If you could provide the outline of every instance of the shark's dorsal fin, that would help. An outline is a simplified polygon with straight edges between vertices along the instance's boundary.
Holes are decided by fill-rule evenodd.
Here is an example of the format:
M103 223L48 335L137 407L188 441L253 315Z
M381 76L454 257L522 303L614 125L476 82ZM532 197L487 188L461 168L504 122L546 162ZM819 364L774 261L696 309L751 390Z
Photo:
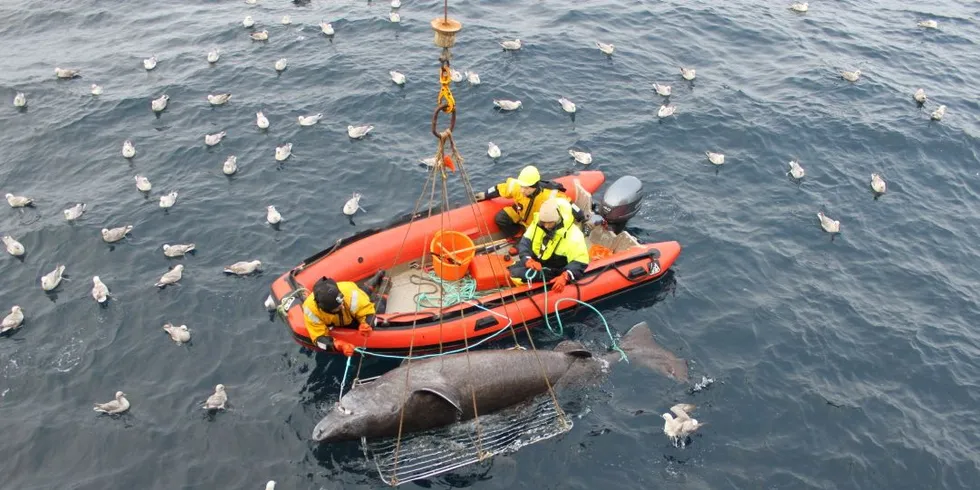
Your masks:
M592 353L585 348L581 343L574 341L566 340L557 345L554 350L557 352L562 352L573 357L584 358L589 358L593 357Z
M462 396L456 388L440 379L427 381L424 386L419 386L414 389L414 393L425 393L437 396L453 406L459 412L463 412L461 404Z

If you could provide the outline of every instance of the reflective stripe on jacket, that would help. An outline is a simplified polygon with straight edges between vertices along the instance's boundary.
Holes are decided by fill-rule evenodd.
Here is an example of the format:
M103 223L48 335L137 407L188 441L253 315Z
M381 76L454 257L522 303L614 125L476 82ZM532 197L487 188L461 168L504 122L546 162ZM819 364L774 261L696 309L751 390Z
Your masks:
M571 204L566 200L558 200L558 210L562 219L561 228L554 230L550 240L545 241L547 234L545 230L538 225L538 213L534 214L532 222L527 228L519 244L520 253L522 260L531 256L547 267L551 267L557 262L565 262L559 266L572 275L570 279L575 280L584 272L588 265L590 260L587 243L584 235L575 223Z

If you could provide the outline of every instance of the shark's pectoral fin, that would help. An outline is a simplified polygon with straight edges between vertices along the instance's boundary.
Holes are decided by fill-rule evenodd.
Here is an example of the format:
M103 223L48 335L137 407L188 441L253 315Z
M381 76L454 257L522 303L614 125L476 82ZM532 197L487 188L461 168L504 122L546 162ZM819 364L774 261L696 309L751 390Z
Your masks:
M640 364L652 369L659 371L680 381L688 381L688 367L686 361L677 357L671 352L658 345L654 340L652 332L645 321L633 326L622 339L620 347L627 355L631 361L635 360Z
M442 383L437 383L439 384L416 388L413 393L414 394L423 393L433 395L442 400L448 403L454 407L456 411L462 413L463 411L461 403L462 397L458 390L454 387L450 385Z

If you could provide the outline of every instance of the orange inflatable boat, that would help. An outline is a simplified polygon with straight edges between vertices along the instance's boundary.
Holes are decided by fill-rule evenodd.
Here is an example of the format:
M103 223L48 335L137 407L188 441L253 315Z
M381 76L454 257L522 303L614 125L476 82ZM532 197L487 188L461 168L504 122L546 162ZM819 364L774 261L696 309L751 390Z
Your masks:
M622 177L606 189L603 199L592 203L592 195L606 180L600 171L583 171L553 179L566 187L566 194L590 216L582 231L587 231L591 260L584 276L571 283L559 294L548 289L546 303L543 285L512 286L507 268L512 262L506 251L511 244L501 238L493 216L512 201L500 198L483 201L442 212L421 212L395 219L385 227L367 230L340 240L277 278L272 285L272 295L294 341L316 351L305 327L302 303L316 281L325 275L339 281L356 281L384 307L377 312L378 323L369 336L363 336L355 329L334 329L331 335L369 352L388 355L413 355L468 347L489 337L510 337L510 328L520 330L540 324L546 311L553 315L557 303L560 310L575 308L575 301L562 301L563 297L591 302L657 281L671 268L682 248L677 241L641 244L625 230L626 221L637 213L643 196L641 181L631 176Z

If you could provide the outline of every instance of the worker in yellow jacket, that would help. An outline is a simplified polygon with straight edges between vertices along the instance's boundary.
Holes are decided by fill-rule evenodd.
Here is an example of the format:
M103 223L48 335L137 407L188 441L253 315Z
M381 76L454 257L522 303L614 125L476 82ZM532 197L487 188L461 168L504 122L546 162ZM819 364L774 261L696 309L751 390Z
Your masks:
M331 337L329 332L334 328L358 328L361 334L366 336L371 333L376 322L376 313L375 306L368 295L353 282L344 281L338 282L330 278L323 277L314 285L312 293L303 302L303 311L308 335L317 347L324 350L335 350L351 357L354 352L354 346L347 342Z
M512 282L517 285L524 284L529 269L536 271L535 277L531 278L531 282L555 280L550 289L560 294L568 283L581 278L590 261L587 242L583 233L575 223L571 204L567 200L558 198L545 201L533 218L518 245L519 260L509 268Z
M496 185L483 192L476 193L474 197L478 201L499 197L513 199L513 204L499 211L495 217L495 222L500 230L507 237L512 237L521 233L521 227L528 228L534 215L540 208L543 202L553 198L559 198L568 201L564 186L555 182L541 180L539 172L535 166L530 165L523 168L517 178L507 178L505 182ZM582 220L583 215L577 207L573 207L573 212L576 220Z

